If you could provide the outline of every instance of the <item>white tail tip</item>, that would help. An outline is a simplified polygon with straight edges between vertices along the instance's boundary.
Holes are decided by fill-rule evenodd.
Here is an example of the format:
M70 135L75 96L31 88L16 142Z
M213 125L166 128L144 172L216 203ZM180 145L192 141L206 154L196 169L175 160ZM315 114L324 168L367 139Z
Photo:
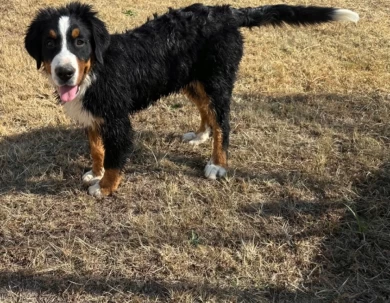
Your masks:
M337 21L349 21L357 23L359 20L359 15L356 13L350 10L346 9L336 9L334 13L334 20Z

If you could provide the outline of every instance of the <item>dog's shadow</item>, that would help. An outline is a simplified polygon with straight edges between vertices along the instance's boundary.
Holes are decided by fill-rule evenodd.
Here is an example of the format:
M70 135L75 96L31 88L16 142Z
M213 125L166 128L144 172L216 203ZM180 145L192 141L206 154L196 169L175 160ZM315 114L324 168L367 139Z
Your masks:
M15 135L4 136L0 143L0 195L5 193L16 192L39 194L56 194L66 191L80 190L82 186L80 181L83 173L91 168L91 163L87 137L84 128L73 127L45 127ZM205 161L195 150L184 153L176 150L172 145L181 144L179 135L156 132L148 132L136 131L134 147L129 157L129 161L125 168L125 174L132 174L143 173L150 171L174 173L169 166L160 165L161 159L165 159L182 169L186 175L202 176L202 167ZM148 143L157 140L163 136L166 142L162 145L169 148L160 151L158 148L148 149Z
M88 147L84 131L76 128L58 127L45 127L15 135L4 136L0 144L0 194L13 191L20 192L40 194L50 194L57 193L61 190L68 189L80 183L79 178L88 162Z

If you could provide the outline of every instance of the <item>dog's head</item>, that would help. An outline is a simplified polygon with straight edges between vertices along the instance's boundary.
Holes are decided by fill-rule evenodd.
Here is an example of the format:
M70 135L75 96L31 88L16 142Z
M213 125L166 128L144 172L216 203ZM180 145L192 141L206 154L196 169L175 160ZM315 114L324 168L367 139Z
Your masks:
M48 8L40 10L28 28L25 39L25 46L28 52L36 61L38 70L43 64L45 72L50 76L53 83L56 87L62 101L66 102L74 100L85 83L84 82L92 67L96 62L103 64L104 53L108 47L110 42L110 37L104 23L96 17L96 13L92 10L90 5L82 4L78 2L73 2L64 7L56 9L52 8Z

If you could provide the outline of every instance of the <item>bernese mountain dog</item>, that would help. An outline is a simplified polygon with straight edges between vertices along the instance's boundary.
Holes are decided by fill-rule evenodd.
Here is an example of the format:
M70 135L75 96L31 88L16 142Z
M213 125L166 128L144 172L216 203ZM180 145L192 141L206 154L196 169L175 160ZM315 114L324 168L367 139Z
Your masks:
M132 147L132 130L129 115L146 108L162 97L179 92L183 93L198 107L201 122L197 131L184 134L183 140L195 145L205 142L211 136L213 140L212 154L204 169L205 178L215 179L226 175L228 160L230 102L239 64L243 54L243 38L239 28L270 25L279 26L285 23L293 25L307 25L335 21L358 21L359 17L354 11L329 7L273 5L259 7L235 8L228 5L212 6L196 4L180 9L170 9L166 14L155 17L137 28L118 34L109 34L103 21L98 18L90 5L74 2L58 8L51 7L39 10L26 32L25 47L30 55L34 58L38 69L42 66L55 88L58 99L67 114L87 129L93 168L82 176L83 183L89 186L88 193L97 197L112 194L119 186L124 165Z

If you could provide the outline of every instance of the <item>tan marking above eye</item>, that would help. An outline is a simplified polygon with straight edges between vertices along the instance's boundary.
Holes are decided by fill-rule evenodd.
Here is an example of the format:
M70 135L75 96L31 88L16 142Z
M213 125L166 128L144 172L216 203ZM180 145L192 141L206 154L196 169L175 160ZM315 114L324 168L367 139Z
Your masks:
M73 29L71 35L73 39L74 37L74 39L78 37L80 34L80 30L78 28L74 28L76 29Z
M54 39L58 38L57 37L57 35L55 31L54 30L50 30L49 33L49 37L53 38Z

